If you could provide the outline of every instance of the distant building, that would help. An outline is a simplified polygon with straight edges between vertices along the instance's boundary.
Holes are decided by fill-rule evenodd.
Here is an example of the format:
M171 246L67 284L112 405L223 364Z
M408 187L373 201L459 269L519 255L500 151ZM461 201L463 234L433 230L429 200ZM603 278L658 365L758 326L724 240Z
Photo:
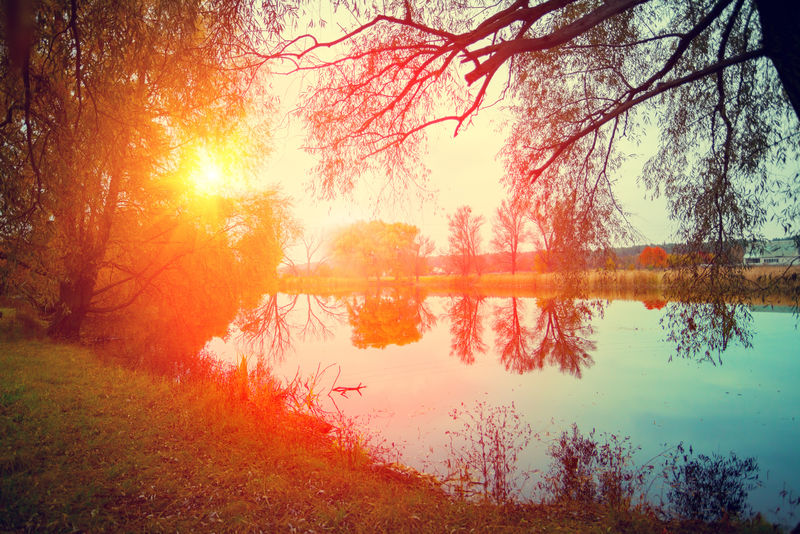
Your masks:
M800 264L800 252L794 239L781 239L759 243L749 246L744 255L744 261L745 265L781 265L785 266L793 263Z

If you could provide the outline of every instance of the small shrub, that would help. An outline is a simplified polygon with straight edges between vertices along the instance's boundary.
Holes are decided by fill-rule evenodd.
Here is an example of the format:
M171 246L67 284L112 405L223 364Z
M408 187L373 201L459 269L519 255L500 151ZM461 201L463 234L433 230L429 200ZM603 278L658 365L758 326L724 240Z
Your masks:
M518 414L513 403L509 406L492 407L480 400L470 409L454 409L449 413L453 419L462 421L462 429L446 432L450 439L450 458L447 463L449 471L446 478L457 494L466 497L477 495L490 499L498 503L510 502L520 494L529 474L518 469L517 463L518 455L529 444L532 433L531 427Z
M586 436L581 434L576 424L572 424L571 433L564 431L555 443L550 447L549 452L554 461L542 484L543 488L553 501L564 503L598 503L617 510L628 510L635 499L643 500L646 482L652 469L650 464L635 469L633 462L633 455L638 448L632 447L629 437L621 438L613 434L603 434L601 440L596 439L594 429Z
M758 467L756 459L752 457L741 459L732 452L726 457L713 453L710 457L702 454L695 456L690 446L687 454L682 444L678 444L677 452L667 460L665 473L670 487L668 498L671 510L679 517L707 521L713 521L732 516L739 516L746 511L746 503L749 492L759 486Z

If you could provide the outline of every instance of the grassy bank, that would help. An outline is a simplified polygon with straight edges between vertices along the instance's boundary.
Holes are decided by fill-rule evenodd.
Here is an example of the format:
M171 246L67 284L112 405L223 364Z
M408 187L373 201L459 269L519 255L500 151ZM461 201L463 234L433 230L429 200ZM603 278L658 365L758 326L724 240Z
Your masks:
M473 291L494 296L556 296L563 293L567 289L574 289L574 280L560 277L554 273L521 272L513 275L509 273L492 273L464 278L457 276L430 276L419 279L421 286L434 293L444 293L456 291ZM605 297L612 294L620 298L661 298L663 290L663 272L655 271L592 271L580 274L582 290L592 296Z
M7 342L0 345L3 374L0 390L0 474L0 529L169 531L184 530L373 531L447 531L463 528L525 530L525 524L535 516L521 512L507 514L498 508L451 502L444 494L413 477L349 460L336 453L328 441L289 418L256 416L222 390L194 385L176 385L159 378L100 363L86 349L40 342ZM554 528L575 526L579 523L543 520Z
M450 498L428 480L345 453L303 420L276 407L273 412L254 409L252 404L208 383L179 384L101 361L85 348L29 340L0 342L0 503L0 530L161 531L421 532L611 532L762 531L762 523L744 526L665 523L639 511L612 512L599 507L562 507L464 502Z

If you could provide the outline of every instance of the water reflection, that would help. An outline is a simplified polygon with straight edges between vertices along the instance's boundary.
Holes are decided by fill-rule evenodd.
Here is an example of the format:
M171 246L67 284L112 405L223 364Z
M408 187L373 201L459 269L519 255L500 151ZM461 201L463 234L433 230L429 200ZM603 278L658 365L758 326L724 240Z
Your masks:
M746 348L751 347L752 331L752 316L747 305L740 303L730 303L718 298L707 302L678 302L669 304L661 321L666 333L666 339L675 346L675 356L709 362L713 364L722 363L722 353L733 343L737 343Z
M330 369L325 384L314 384L313 392L328 390L349 395L335 397L347 415L372 418L373 430L395 443L405 443L409 451L402 461L450 479L464 495L488 493L497 500L527 492L532 482L550 477L550 500L577 494L592 495L593 502L622 503L631 497L626 484L639 471L608 471L628 458L627 444L609 438L594 445L569 434L576 446L611 447L614 454L575 458L566 445L549 451L566 425L575 420L584 429L612 430L624 441L626 434L645 447L646 457L658 454L664 441L685 439L706 451L736 450L744 458L757 458L766 471L796 474L789 452L798 439L796 390L789 383L796 374L797 359L791 357L797 333L786 326L792 317L752 313L758 360L744 358L734 325L742 325L741 308L728 303L691 303L655 301L606 302L560 298L499 298L471 295L426 298L413 290L391 289L335 298L279 294L265 297L259 308L241 316L241 336L277 354L294 343L297 354L272 367L278 376L314 376L314 369ZM719 368L666 361L677 353L657 320L661 316L667 333L674 327L675 343L687 348L682 354L699 360L727 349L736 355ZM593 482L574 491L563 471L547 472L547 458L567 467L592 460ZM762 511L773 505L778 479L755 491L754 503ZM528 420L537 432L550 433L545 442L533 436L530 452L522 444ZM471 415L462 407L485 393L488 403ZM513 406L514 401L525 419L517 420L510 411L492 406ZM672 504L675 514L690 515L684 505ZM525 478L528 465L540 470L536 478ZM341 386L326 382L341 371ZM424 458L430 448L436 448L436 458ZM487 439L479 428L496 430ZM694 491L688 478L683 493ZM665 322L672 312L677 322ZM677 492L671 501L684 498Z
M481 400L469 409L462 403L461 407L452 410L449 415L453 420L461 423L462 427L446 432L449 439L447 460L445 464L446 471L440 477L448 488L458 495L464 497L484 496L500 503L524 497L525 483L531 474L521 469L518 461L521 454L530 443L533 435L531 427L517 411L515 406L491 406Z
M460 426L448 431L447 459L440 477L446 489L461 497L480 497L503 503L518 500L535 500L526 487L534 480L540 501L585 509L598 506L622 512L644 505L664 519L685 519L711 522L730 517L744 518L752 514L748 501L749 494L761 485L759 464L755 457L740 458L734 451L724 455L714 451L708 455L697 453L689 444L665 445L662 452L644 462L636 455L641 449L629 437L611 433L581 432L575 423L555 437L534 431L513 404L496 406L477 400L471 407L463 404L449 414ZM528 469L519 461L531 442L545 445L550 467L546 470ZM790 497L786 502L790 516L799 503Z
M352 328L352 344L358 348L384 348L390 344L403 345L419 341L424 333L435 324L436 318L425 303L424 295L417 291L395 289L389 293L378 290L361 296L353 296L346 304L349 322Z
M799 304L800 287L797 283L797 274L789 275L789 268L775 278L776 273L756 276L740 265L734 266L726 265L714 258L708 263L699 263L692 261L678 269L669 270L665 276L665 295L673 303L667 309L662 322L668 340L674 344L676 356L722 364L722 354L732 344L738 344L746 348L751 347L752 334L752 316L748 308L751 303L769 299L782 301L793 306L796 312Z
M646 299L642 301L646 309L651 310L658 310L662 309L667 305L667 301L663 299Z
M350 325L352 345L358 348L384 348L390 345L400 346L417 342L441 319L448 322L451 339L450 352L466 365L474 363L477 355L486 353L488 348L484 322L489 311L486 305L487 297L467 294L448 298L444 311L439 318L426 301L426 295L417 290L381 290L335 299L306 294L300 295L270 294L265 296L258 307L241 312L236 322L236 342L240 349L255 358L280 361L296 340L331 340L337 327L345 321ZM585 301L561 298L524 299L512 296L493 307L491 324L497 354L507 371L521 374L551 366L580 379L583 369L593 366L591 353L595 348L591 323L593 317L603 311L602 301Z
M236 342L240 347L259 360L280 361L286 352L292 348L294 334L302 340L311 339L329 339L333 337L332 325L341 321L345 314L343 305L335 300L315 295L288 295L275 293L264 296L259 306L252 309L241 311L234 324L236 331ZM302 313L296 313L301 302L306 306L300 306Z
M443 311L437 316L421 290L409 288L393 288L336 298L305 294L299 295L271 294L264 296L259 306L240 313L235 323L237 344L250 355L280 361L296 340L331 340L340 323L350 324L352 346L364 349L416 343L441 319L449 324L451 354L467 365L474 364L477 356L486 353L492 341L491 333L486 331L484 321L489 319L494 341L494 349L507 372L522 374L552 366L579 379L594 363L593 320L604 313L603 301L557 297L537 298L509 297L488 309L486 296L471 294L446 297ZM674 346L671 356L721 364L723 352L733 343L750 348L752 335L752 317L748 305L719 298L702 301L671 301L649 298L641 301L647 310L661 310L665 340Z
M298 298L295 294L287 303L279 304L279 294L269 294L264 297L260 305L255 308L242 312L236 322L240 335L240 340L247 349L258 356L272 356L277 358L281 357L290 346L291 340L291 332L287 320L288 313L295 307Z
M600 301L590 302L556 298L540 299L536 300L537 315L532 327L525 327L524 322L524 303L519 299L513 296L507 303L496 307L493 326L496 336L496 346L502 362L507 370L520 374L544 368L545 364L558 367L561 372L571 374L577 378L581 377L583 368L591 367L594 362L590 354L596 346L590 337L593 332L591 322L594 313L602 313L602 305Z
M314 295L304 294L306 307L305 320L299 330L300 339L328 340L334 338L334 332L332 326L343 321L345 316L344 306L338 301L334 299L329 299Z
M468 365L474 363L476 354L485 353L487 347L483 340L483 318L481 312L485 297L474 295L464 295L457 297L451 297L444 316L450 323L451 345L451 355L456 355L464 363Z

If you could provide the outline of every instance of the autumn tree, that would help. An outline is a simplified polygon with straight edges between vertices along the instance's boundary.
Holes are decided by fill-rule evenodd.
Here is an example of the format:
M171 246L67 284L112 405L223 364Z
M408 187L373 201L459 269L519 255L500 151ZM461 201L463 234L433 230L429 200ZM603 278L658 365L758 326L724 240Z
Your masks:
M256 72L236 60L240 40L257 26L268 32L274 29L249 7L185 0L131 2L79 1L3 2L0 58L1 145L0 152L0 263L8 292L27 298L50 320L50 336L77 340L88 317L98 321L137 306L143 317L171 317L171 326L190 329L198 311L214 308L199 292L225 288L216 298L232 300L220 309L234 308L243 291L242 276L264 281L280 256L281 219L285 214L276 196L206 197L195 189L191 161L200 152L228 139L258 154L264 137L260 125L243 121L247 105L245 91ZM247 165L222 172L247 173ZM108 328L122 328L118 322L108 319ZM158 310L143 310L158 301Z
M496 211L493 221L493 237L491 243L493 249L504 254L507 258L512 274L516 272L520 244L528 238L528 232L526 226L528 219L528 202L519 201L515 202L504 200Z
M415 279L418 283L420 275L428 271L428 259L435 250L435 243L428 237L418 233L414 240L412 246L414 253L414 273Z
M175 372L175 366L192 366L194 357L210 337L226 335L230 324L241 309L257 306L262 293L276 290L276 270L281 258L282 235L291 217L274 193L264 193L262 198L230 201L215 198L213 211L218 214L214 218L205 210L184 220L165 219L158 230L160 237L154 243L148 226L147 240L141 240L134 256L120 256L133 236L126 232L119 251L113 237L106 257L127 260L129 265L137 269L133 274L146 273L143 283L128 280L130 274L117 267L105 266L99 271L97 289L105 289L94 296L91 310L81 330L82 335L90 339L99 336L120 339L125 356L168 372ZM201 199L205 205L211 199Z
M303 258L304 262L301 270L293 259L287 257L284 261L291 270L292 274L297 274L301 273L306 276L317 275L320 267L327 259L325 252L326 240L321 233L313 233L305 230L299 238L299 243L295 243L295 247L302 250Z
M665 268L667 265L667 253L662 247L656 246L653 247L647 246L642 251L638 257L639 264L645 267L654 268Z
M372 277L380 278L385 273L396 277L412 275L415 271L415 264L418 251L415 241L419 233L419 228L405 223L388 223L378 220L357 222L341 230L333 240L332 253L341 268L358 273L367 278Z
M533 190L529 199L529 208L526 215L532 224L532 240L537 248L535 267L540 271L555 271L563 273L574 273L587 267L592 250L610 251L614 242L623 238L626 233L620 224L608 225L603 221L615 220L612 207L607 204L601 209L599 202L590 209L585 196L580 195L571 187L558 187L566 181L565 177L548 177L551 181L547 186Z
M481 239L480 230L484 222L484 217L473 215L470 206L460 206L453 214L448 217L449 236L448 237L450 261L455 271L461 275L466 276L473 272L480 272L479 258Z
M396 0L368 5L353 0L336 3L348 15L341 32L327 42L303 34L260 53L259 59L283 61L289 70L319 73L299 107L309 127L307 148L318 155L318 183L327 194L348 191L363 176L386 176L383 186L404 191L421 180L428 130L449 124L457 135L481 111L501 99L513 116L501 157L506 163L505 184L520 199L551 192L544 213L557 209L563 222L553 227L562 237L547 255L556 269L577 267L585 249L566 246L583 238L582 229L597 229L595 250L634 234L615 192L619 166L642 140L658 138L657 148L639 178L652 194L667 197L670 217L678 222L676 240L685 244L674 251L688 258L708 251L710 263L681 262L682 272L667 277L671 300L685 302L718 291L763 290L742 275L742 266L731 260L732 245L758 241L772 220L789 236L796 234L800 212L800 191L797 180L800 97L800 40L784 3L767 0L563 0L520 0L416 3Z

